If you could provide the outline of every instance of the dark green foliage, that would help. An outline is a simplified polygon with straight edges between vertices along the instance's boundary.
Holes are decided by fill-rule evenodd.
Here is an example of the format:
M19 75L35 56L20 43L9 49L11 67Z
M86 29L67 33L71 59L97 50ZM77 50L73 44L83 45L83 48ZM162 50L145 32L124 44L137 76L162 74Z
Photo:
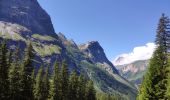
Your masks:
M62 63L61 77L61 89L62 95L61 93L62 97L62 100L68 100L68 87L69 83L68 85L69 81L69 76L68 67L65 61Z
M86 100L96 100L96 94L95 96L96 93L94 88L93 83L92 81L88 81L88 83L86 85L86 91L85 92Z
M21 91L20 87L22 86L21 83L20 77L21 78L20 72L21 68L21 64L19 63L21 63L19 58L19 54L20 52L19 47L17 47L13 55L10 59L13 58L13 60L11 61L9 60L10 65L9 78L10 86L9 84L10 88L10 99L13 100L19 100L21 97Z
M151 59L149 64L149 68L147 73L144 78L144 80L140 88L140 90L138 98L140 100L148 99L151 100L155 100L166 99L167 81L168 72L167 74L168 62L168 55L170 35L169 30L169 19L163 14L159 21L158 30L157 28L156 43L157 47L154 53L152 58Z
M8 73L9 69L9 65L7 60L7 56L8 50L6 44L6 43L4 40L3 42L0 46L0 99L7 99L9 96L9 90L8 92L9 88Z
M59 63L56 61L54 65L54 71L51 84L50 93L50 99L53 100L61 100L61 73L59 69Z
M7 63L9 67L10 67L13 60L12 57L13 59L13 55L11 50L9 50L8 55L7 61L8 59ZM17 47L15 52L16 54L17 49ZM14 53L14 55L15 55L15 54Z
M22 90L22 95L25 100L29 100L34 98L32 98L33 96L33 84L34 80L32 79L33 67L34 69L33 64L33 60L34 56L33 52L33 48L31 44L32 43L29 43L25 51L25 56L22 67L21 74Z
M43 79L42 81L43 75L43 68L42 66L39 70L35 80L34 91L34 99L37 100L44 100L43 97L43 87L44 89L43 84Z
M49 72L48 66L45 70L45 72L42 66L39 70L35 80L34 88L33 93L34 91L34 99L37 100L47 100L49 95L49 74L48 76Z
M170 65L169 65L168 69L167 69L169 73L168 74L168 82L167 87L166 96L168 100L170 99ZM170 64L170 60L169 59L169 64Z
M98 93L97 96L97 100L123 100L121 99L120 98L110 94L102 93Z
M69 81L69 94L68 92L69 96L69 99L74 100L79 100L79 99L78 96L79 98L78 93L78 87L77 89L78 83L78 77L76 71L73 71L71 74Z
M78 78L78 86L77 84L78 90L77 91L78 95L77 96L78 100L85 100L86 99L85 94L86 85L86 81L83 75L80 75Z
M35 70L33 64L34 55L32 46L29 44L26 49L25 52L24 60L21 59L20 51L19 47L16 48L13 54L7 50L6 43L4 42L0 47L0 96L0 100L49 100L47 99L54 100L96 100L96 94L92 81L87 81L82 75L78 76L76 72L77 71L72 72L70 76L69 73L68 67L65 61L63 62L61 67L60 68L60 64L56 62L54 66L54 71L53 76L54 77L50 78L49 73L49 67L43 68L45 67L41 67L36 76Z
M35 74L35 69L33 69L31 76L33 87L33 89L36 82L36 74L35 76L36 72Z
M51 83L50 90L50 100L96 100L96 96L92 81L87 81L82 75L78 76L76 72L77 71L73 71L70 76L69 74L67 65L64 61L62 64L62 67L60 71L59 63L56 62L54 65L54 72ZM69 83L64 83L67 82Z
M43 96L43 99L40 100L47 100L48 99L50 86L49 81L49 67L46 67L45 72L42 79L43 87L42 91L43 90L42 92Z

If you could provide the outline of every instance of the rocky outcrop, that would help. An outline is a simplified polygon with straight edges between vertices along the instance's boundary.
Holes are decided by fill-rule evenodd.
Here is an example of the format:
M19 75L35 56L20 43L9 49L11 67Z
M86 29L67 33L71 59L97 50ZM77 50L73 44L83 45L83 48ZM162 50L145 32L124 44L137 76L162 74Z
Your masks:
M104 62L108 62L107 58L106 57L103 49L97 41L90 41L92 42L88 42L87 44L80 45L79 47L82 52L84 52L84 54L88 56L90 58L92 58L90 59L94 62L102 62L100 63Z
M63 45L65 45L65 47L69 47L67 46L78 49L78 47L76 43L71 39L72 40L67 39L63 33L60 32L57 34L59 39L62 41Z
M0 0L0 21L8 22L18 24L23 26L30 30L31 30L32 33L44 34L53 35L55 34L53 26L51 20L49 16L40 6L37 1L38 0Z
M117 70L113 65L107 58L102 47L100 46L99 42L95 41L90 41L92 42L89 42L86 44L79 45L79 49L89 58L90 58L90 59L93 63L97 63L104 67L104 69L106 69L108 71L112 71L114 73L118 74L118 71Z

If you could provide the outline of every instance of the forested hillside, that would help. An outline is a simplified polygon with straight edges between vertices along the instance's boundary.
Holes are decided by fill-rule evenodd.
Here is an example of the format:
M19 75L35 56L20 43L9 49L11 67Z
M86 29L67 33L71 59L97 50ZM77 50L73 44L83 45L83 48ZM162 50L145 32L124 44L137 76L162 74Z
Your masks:
M68 67L66 62L60 63L56 61L54 65L54 71L52 75L49 72L49 66L43 66L46 64L42 64L37 73L36 72L34 68L35 67L33 64L34 58L34 54L33 49L31 44L28 44L28 45L25 51L25 55L21 57L20 52L21 54L19 47L16 48L16 51L10 51L7 47L5 41L3 41L0 45L0 83L0 89L1 87L0 95L0 99L3 100L48 100L46 99L55 100L96 100L96 94L95 90L93 86L93 82L87 79L82 75L78 76L76 71L72 71L70 75L69 72Z

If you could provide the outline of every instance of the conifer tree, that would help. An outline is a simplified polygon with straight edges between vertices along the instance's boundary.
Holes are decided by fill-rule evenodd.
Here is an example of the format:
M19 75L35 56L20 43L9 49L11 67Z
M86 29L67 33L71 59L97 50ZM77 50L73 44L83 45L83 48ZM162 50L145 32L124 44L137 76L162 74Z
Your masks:
M45 100L43 97L43 87L44 89L43 84L43 79L42 81L43 75L43 67L40 67L40 68L37 75L35 80L34 91L34 99L37 100Z
M0 99L8 99L9 95L9 87L8 74L9 68L7 60L8 60L7 57L8 49L7 48L6 41L2 41L4 42L0 45Z
M13 55L12 50L10 50L9 49L8 54L7 58L8 56L7 61L8 59L7 63L9 67L9 69L13 60L13 56L11 55ZM16 52L16 51L15 50L15 52Z
M33 96L33 82L32 75L34 67L33 66L33 59L34 57L33 48L30 42L27 46L27 47L25 51L25 56L22 67L21 73L22 77L21 76L22 86L22 95L24 100L30 100L34 98L32 98Z
M62 64L61 77L61 91L62 95L61 93L62 97L62 100L68 100L68 88L69 78L68 67L66 63L66 62L65 60Z
M168 50L168 59L169 57L168 62L168 66L167 70L168 76L167 81L168 81L167 85L166 98L169 100L170 98L170 53L169 52L170 46L167 47L169 47ZM170 21L169 19L169 24L167 26L168 30L166 31L169 32L170 35ZM170 44L169 42L170 42L170 39L169 41L168 43Z
M93 81L89 80L91 81L88 81L87 85L86 83L86 92L85 97L86 95L86 100L96 100L96 92L93 85Z
M47 100L48 99L50 86L49 85L49 67L50 66L46 67L45 72L42 78L42 82L43 86L42 91L43 89L42 93L43 99L40 100Z
M77 89L78 87L77 92L78 96L78 100L85 100L85 98L86 100L85 95L86 81L83 75L80 75L78 78L78 82Z
M78 88L78 77L76 71L73 71L71 74L69 81L69 94L68 92L69 96L69 99L72 100L79 100L78 97L79 97Z
M34 86L36 82L36 76L35 69L33 69L31 76L32 84L34 89Z
M13 55L14 56L10 56L12 57L8 59L14 58L12 59L14 60L9 61L11 60L8 61L11 62L10 67L9 75L9 79L10 85L9 84L10 88L10 99L13 100L19 100L21 97L21 90L20 92L21 83L20 79L21 77L20 72L21 66L20 57L19 59L20 52L19 47L17 47Z
M62 100L61 97L62 97L61 92L61 73L59 69L59 63L56 61L54 64L54 71L51 84L50 89L50 100Z
M148 99L151 100L151 99L154 100L166 99L167 81L167 76L168 58L169 40L170 40L169 27L169 21L168 17L167 17L163 14L159 21L159 23L157 31L156 40L155 42L157 46L152 58L151 59L149 64L149 68L147 73L144 78L144 80L140 88L140 92L138 98L140 100Z

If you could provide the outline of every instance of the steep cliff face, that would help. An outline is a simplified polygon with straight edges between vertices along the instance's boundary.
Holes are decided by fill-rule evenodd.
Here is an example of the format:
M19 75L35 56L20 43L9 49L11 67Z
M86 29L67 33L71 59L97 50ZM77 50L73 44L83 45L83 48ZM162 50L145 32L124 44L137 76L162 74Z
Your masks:
M38 0L0 0L0 21L3 21L18 24L23 26L30 30L33 33L46 34L51 35L55 34L50 17L49 16L40 6L37 1Z
M100 63L104 62L108 62L107 58L106 57L103 49L97 41L91 41L86 44L80 45L79 47L82 52L84 52L84 54L88 56L90 58L92 58L90 59L94 62L102 62Z
M103 49L97 41L92 41L90 42L86 43L88 44L79 45L79 49L84 53L85 56L89 58L91 62L98 64L99 64L103 67L102 68L112 73L114 73L118 74L118 71L117 70L113 65L107 58L105 54Z

